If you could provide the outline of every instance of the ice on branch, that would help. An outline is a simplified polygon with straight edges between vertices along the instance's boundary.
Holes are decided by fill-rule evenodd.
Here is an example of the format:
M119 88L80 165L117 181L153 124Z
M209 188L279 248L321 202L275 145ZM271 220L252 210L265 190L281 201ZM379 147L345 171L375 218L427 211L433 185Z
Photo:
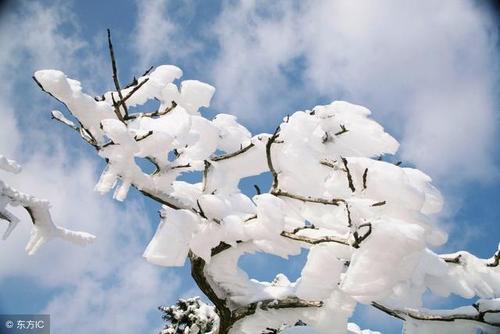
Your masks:
M6 240L21 220L8 210L8 206L14 207L19 206L23 207L29 215L32 221L31 237L25 249L29 255L33 255L44 244L48 241L54 238L60 238L79 245L85 245L91 242L95 239L94 235L84 232L70 230L54 224L49 210L50 206L49 202L21 192L11 187L0 179L0 219L7 222L8 226L3 235L3 240ZM15 161L7 159L2 155L0 155L0 168L6 171L15 173L19 172L21 168Z
M498 330L500 306L496 300L500 295L499 251L488 259L480 259L466 252L438 255L431 249L446 242L447 236L438 226L436 217L443 205L441 194L432 184L431 178L419 170L384 161L385 155L396 153L399 143L370 117L370 111L365 107L341 101L294 113L284 118L274 132L252 135L233 115L221 114L210 120L203 115L203 108L208 107L215 90L212 86L193 80L178 82L183 72L175 66L165 65L147 72L121 90L118 80L114 56L111 51L115 89L95 98L84 93L80 83L55 70L37 71L34 77L42 89L66 105L69 114L54 112L52 117L73 130L96 149L107 165L96 186L97 191L104 193L114 189L116 200L124 200L130 188L134 188L162 205L161 221L143 255L147 260L160 266L181 266L189 259L193 279L214 305L213 309L196 300L179 301L177 306L163 309L169 324L162 333L318 333L322 334L373 333L349 322L356 305L362 302L405 322L408 333L439 332L458 333L457 328ZM307 261L298 280L292 281L279 273L271 283L253 279L238 267L239 258L245 254L262 252L287 258L298 254L308 248ZM427 291L445 296L453 293L468 298L478 296L484 299L474 306L445 312L422 309L421 297ZM257 188L257 194L242 192L239 187L240 179L268 172L273 180L265 189ZM194 171L204 175L201 182L189 182L178 180L183 175ZM156 110L135 112L134 108L152 100L159 102ZM146 173L142 159L154 168Z

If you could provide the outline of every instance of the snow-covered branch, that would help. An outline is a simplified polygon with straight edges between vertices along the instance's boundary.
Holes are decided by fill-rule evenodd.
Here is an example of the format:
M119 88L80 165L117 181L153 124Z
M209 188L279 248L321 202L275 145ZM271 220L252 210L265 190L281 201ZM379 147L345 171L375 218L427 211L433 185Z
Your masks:
M49 202L24 193L19 191L0 180L0 219L4 220L8 222L8 226L3 235L3 240L7 239L20 221L20 219L10 212L7 208L9 205L14 207L19 206L23 207L30 216L33 226L31 232L31 237L26 247L27 254L32 255L44 244L51 239L55 238L59 238L81 245L85 245L91 242L95 239L94 235L84 232L70 230L54 224L49 210L50 206ZM0 154L0 169L10 172L20 172L20 166L12 160L9 160Z
M416 309L407 308L403 309L392 308L373 302L372 305L383 312L404 321L413 321L417 323L439 322L443 323L452 322L468 321L481 324L479 326L486 325L491 331L491 333L500 331L500 299L492 299L494 300L480 301L473 305L450 310L438 310ZM422 329L426 328L422 323ZM424 333L423 329L420 333Z

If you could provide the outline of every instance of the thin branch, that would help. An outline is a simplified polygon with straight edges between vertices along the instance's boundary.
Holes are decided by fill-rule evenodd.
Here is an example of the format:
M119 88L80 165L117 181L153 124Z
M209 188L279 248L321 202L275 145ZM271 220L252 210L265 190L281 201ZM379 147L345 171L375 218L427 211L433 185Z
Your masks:
M204 192L207 190L208 184L208 178L209 170L211 166L211 164L209 161L205 160L204 159L204 163L203 180L203 187L202 191Z
M271 299L255 302L239 308L233 311L232 320L234 323L248 316L253 315L256 311L258 309L266 310L271 309L279 309L302 308L307 308L312 307L317 308L323 306L323 301L310 301L304 300L294 296L290 296L283 299Z
M334 160L336 161L321 160L323 161L320 161L320 164L331 168L335 170L339 169L337 168L339 167L334 164L338 161Z
M499 265L500 261L500 249L498 249L495 253L491 262L486 264L489 267L495 267Z
M355 248L359 248L361 243L372 233L372 227L370 223L365 223L367 224L362 224L358 226L356 231L353 233L354 239L355 239L353 244L351 245ZM364 227L368 227L368 229L366 233L360 236L359 237L358 231Z
M90 131L83 126L80 121L80 127L79 132L80 130L80 135L87 143L91 145L97 150L99 149L97 145L97 141ZM33 76L32 78L42 91L50 96L65 106L66 109L72 114L70 109L69 108L66 103L56 97L51 93L44 89L43 85ZM86 138L83 134L83 133L87 134L89 138Z
M462 254L458 254L452 257L445 255L440 255L440 258L446 262L446 263L459 264L463 264L462 261ZM499 265L500 261L500 250L499 248L489 260L486 264L487 267L496 267Z
M480 312L479 310L477 314L455 313L457 314L439 314L431 313L431 311L425 311L410 309L392 309L376 302L372 302L372 306L392 316L404 321L408 318L423 321L431 321L452 322L458 320L465 320L478 322L490 325L496 327L500 327L500 323L489 322L485 319L484 315L487 313L496 313L496 311L490 311Z
M114 112L117 117L120 121L124 122L124 120L125 120L118 107L117 108L117 103L114 97L113 92L111 92L111 96L112 102L114 108Z
M335 136L338 136L348 132L350 130L347 130L345 126L342 124L340 124L340 126L341 130L336 133L335 132Z
M298 227L293 230L292 233L296 234L297 233L300 231L304 230L313 229L313 230L317 230L317 228L313 224L311 225L306 225L302 227Z
M250 143L250 144L244 147L237 151L230 153L210 158L210 160L214 161L218 161L227 159L232 158L239 155L244 153L247 151L251 148L255 146L253 143Z
M461 259L462 255L460 254L456 255L458 256L452 257L441 256L439 257L447 263L460 264L461 264Z
M126 120L130 120L142 117L147 117L154 118L152 117L162 116L168 113L174 109L177 105L176 101L172 101L170 106L165 108L164 110L157 109L156 111L144 113L138 113L130 114L124 119Z
M126 108L125 102L136 92L147 82L149 81L149 78L145 78L142 82L135 86L124 98L117 102L116 106L114 107L119 107L123 105L125 109L125 106Z
M134 187L146 196L156 201L161 204L165 205L173 209L191 209L183 205L177 204L176 204L171 201L161 197L156 193L154 191L150 191L146 189L140 189L137 185L133 184L131 185Z
M151 157L145 157L145 159L152 163L155 166L155 170L152 174L151 172L151 176L155 175L159 173L161 169L158 162L157 162L155 158Z
M363 180L363 189L367 189L367 179L368 173L368 169L367 167L364 171L362 178Z
M170 168L171 170L175 169L190 168L191 167L190 163L186 163L188 164L180 165L173 166Z
M304 196L290 193L278 189L276 190L271 191L271 194L280 197L286 197L298 200L305 202L315 203L329 205L333 205L337 206L341 203L345 203L345 199L339 199L335 198L331 199L316 198L308 196Z
M381 202L377 202L371 205L373 207L382 206L386 204L386 201L379 201Z
M121 91L120 84L118 79L118 75L115 57L112 43L111 38L111 34L110 29L107 29L108 43L108 44L110 55L112 66L113 75L113 79L115 86L117 92L120 99L120 105L124 99ZM123 108L125 113L125 120L128 116L128 111L126 106L124 102L123 104ZM116 105L115 101L113 104Z
M208 219L203 210L199 201L199 200L196 201L197 205L198 209L199 209L198 214L203 218Z
M356 191L356 190L354 186L352 176L348 167L348 165L347 158L346 160L343 156L341 159L342 161L347 174L347 176L349 187L353 193L354 192Z
M352 225L352 220L350 208L348 203L346 202L345 201L345 205L347 213L348 227L352 227L353 223Z
M351 246L351 245L347 239L334 236L324 236L320 238L314 238L301 235L298 235L292 232L283 231L282 233L281 231L281 236L293 240L303 242L308 244L315 245L323 243L328 243L330 242L342 244L347 246Z
M129 88L133 86L137 85L138 82L136 77L134 76L133 80L122 89L124 89ZM154 68L154 66L150 66L141 76L142 77L149 75Z
M152 135L153 135L153 131L151 130L146 133L146 134L138 136L139 135L134 136L134 139L139 142L140 141L141 141L147 138Z
M78 132L79 134L80 130L79 127L78 127L72 122L63 116L61 112L55 110L51 112L51 119L54 119L59 122Z
M256 191L257 195L260 195L262 193L260 187L256 184L253 185Z
M273 191L278 189L278 174L275 169L273 165L272 158L271 149L272 145L278 136L279 134L280 126L278 126L271 137L268 140L266 144L266 155L268 167L272 175L273 180L272 183L272 189Z

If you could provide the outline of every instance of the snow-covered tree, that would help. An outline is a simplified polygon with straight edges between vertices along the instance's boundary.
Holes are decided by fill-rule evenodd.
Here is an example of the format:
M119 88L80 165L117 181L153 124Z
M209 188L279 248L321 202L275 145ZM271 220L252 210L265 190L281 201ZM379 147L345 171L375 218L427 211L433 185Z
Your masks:
M442 198L427 175L419 170L384 161L384 157L396 153L399 143L372 119L368 109L348 102L338 101L286 116L273 133L253 135L230 114L219 114L211 120L203 116L200 108L208 107L216 88L194 79L175 83L183 73L178 67L166 65L151 69L122 89L120 85L112 46L109 38L115 89L97 97L86 95L79 82L56 70L38 70L33 77L41 89L65 105L69 114L53 111L51 116L73 130L107 162L95 189L102 194L114 189L114 198L123 202L131 186L162 205L160 225L143 254L147 261L162 266L182 266L188 258L193 279L214 306L207 306L197 299L179 302L176 307L162 308L168 321L164 333L219 333L371 333L348 321L357 303L369 305L404 321L406 333L497 333L500 328L500 252L488 259L480 259L465 251L449 254L437 254L431 250L446 242L447 236L436 223L435 214L441 210ZM299 253L308 248L307 261L298 280L291 282L281 273L271 283L251 279L238 266L238 260L243 254L259 252L287 258ZM468 298L480 297L474 305L451 310L431 310L422 308L422 296L426 290L443 297L454 294ZM273 183L252 197L239 189L240 179L269 172ZM148 112L134 112L134 108L154 99L159 101L159 109ZM178 180L184 173L201 173L201 183ZM145 162L155 169L149 174Z

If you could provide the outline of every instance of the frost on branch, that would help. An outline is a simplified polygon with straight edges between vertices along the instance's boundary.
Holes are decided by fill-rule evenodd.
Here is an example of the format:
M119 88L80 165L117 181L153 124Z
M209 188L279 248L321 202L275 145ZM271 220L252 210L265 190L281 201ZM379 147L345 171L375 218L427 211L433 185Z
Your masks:
M33 255L41 246L51 239L55 238L59 238L81 245L86 245L94 240L95 236L85 232L73 231L54 224L49 210L50 206L49 202L21 192L11 187L0 179L0 219L7 222L8 226L3 235L3 240L7 239L20 221L20 219L10 212L6 207L10 206L14 207L21 206L28 212L33 224L31 231L31 236L26 248L29 255ZM15 161L7 159L2 155L0 155L0 169L10 172L16 173L20 172L21 168Z
M214 305L217 318L210 329L192 325L206 320L189 320L185 314L199 315L200 302L191 300L168 310L171 331L182 327L183 333L263 333L272 330L294 333L367 333L348 321L358 303L366 304L406 322L406 332L418 333L439 332L468 333L475 330L494 333L500 325L496 315L500 310L497 300L500 294L499 251L489 259L480 259L466 252L438 255L431 249L446 243L447 235L436 225L435 216L442 208L442 198L429 177L419 170L392 164L379 158L397 151L399 143L370 117L370 110L343 100L288 115L272 134L262 133L254 136L231 115L221 114L210 120L204 117L201 108L208 107L214 91L213 86L193 80L175 82L183 73L178 67L165 65L150 70L122 89L118 80L115 59L109 39L115 89L95 98L85 94L79 82L54 69L35 72L34 78L42 89L67 106L69 114L53 113L54 118L74 131L93 147L107 164L95 188L102 193L113 190L116 200L125 200L130 188L134 188L162 205L160 225L143 254L147 260L160 266L181 266L189 259L193 279ZM262 252L287 258L300 253L303 248L310 250L299 280L292 282L281 273L271 282L261 282L250 277L238 267L238 260L244 254ZM423 309L421 297L427 291L443 296L454 294L469 298L477 296L483 299L475 305L455 310L441 311ZM267 173L273 177L268 189L258 189L257 195L249 196L238 188L241 178ZM148 112L134 112L134 108L150 100L158 100L159 108ZM180 175L194 171L202 173L203 181L191 183L179 180ZM154 166L154 172L146 173L138 162L143 158ZM308 326L294 326L299 320ZM177 327L181 318L187 320Z

